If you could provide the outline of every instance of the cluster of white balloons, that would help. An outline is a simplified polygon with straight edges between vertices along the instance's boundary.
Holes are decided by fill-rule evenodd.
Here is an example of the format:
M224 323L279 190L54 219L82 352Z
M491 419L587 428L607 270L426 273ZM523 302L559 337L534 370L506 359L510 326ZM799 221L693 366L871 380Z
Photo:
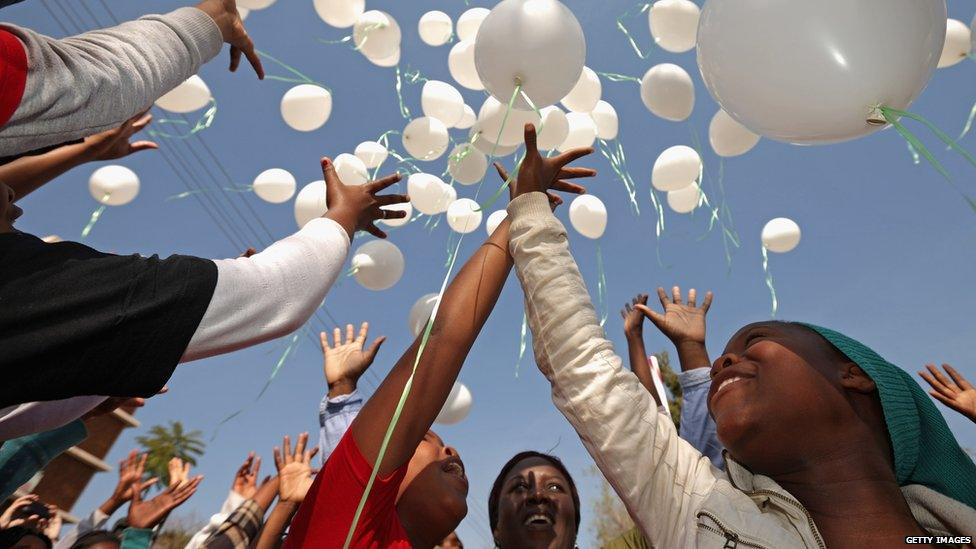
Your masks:
M701 200L701 191L699 185L699 181L703 168L702 159L696 150L685 145L671 146L661 153L655 162L652 171L652 186L657 190L667 192L667 201L670 207L677 213L689 213L697 207Z

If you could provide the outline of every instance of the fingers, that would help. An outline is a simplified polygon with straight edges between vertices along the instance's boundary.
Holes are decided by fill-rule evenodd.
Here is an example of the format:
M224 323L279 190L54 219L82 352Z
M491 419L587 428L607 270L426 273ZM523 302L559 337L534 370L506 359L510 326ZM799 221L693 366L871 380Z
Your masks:
M696 307L696 303L697 295L696 289L693 288L688 291L688 298L687 305L692 307Z
M959 390L954 383L944 376L940 370L933 365L928 365L928 368L937 380L945 386L954 391L952 392L959 392Z
M264 80L265 74L262 61L255 51L253 42L249 36L245 35L245 42L240 48L260 80Z
M283 457L281 453L281 449L276 445L273 449L273 454L275 465L277 470L280 471L285 465Z
M293 461L293 455L291 451L291 440L289 435L284 435L283 440L283 460L286 465Z
M646 294L641 294L639 295L635 304L642 304L646 305L647 301L648 301L649 295L645 293Z
M524 127L524 140L526 148L525 153L526 158L539 155L537 145L537 133L534 125L528 122Z
M323 352L324 352L330 349L330 347L328 341L328 337L325 331L321 332L320 333L320 342Z
M950 389L950 388L943 384L930 374L923 371L919 374L933 389L949 398L954 398L956 392ZM926 365L931 370L935 368L931 365Z
M144 491L158 483L159 479L154 477L142 483L135 483L138 487L139 492Z
M372 223L371 223L364 229L369 233L374 236L381 239L386 239L388 234L381 230Z
M173 492L173 508L181 504L191 497L196 492L197 488L203 479L203 475L198 475L198 476L181 485L178 489Z
M320 161L323 173L323 176L327 186L335 186L341 184L334 167L334 164L331 159L327 157L323 157Z
M594 169L582 167L562 167L557 175L558 178L563 179L569 179L589 177L593 177L597 175L597 171Z
M229 69L231 72L235 72L239 66L241 58L242 52L238 47L232 46L230 50L230 64Z
M148 453L143 453L136 467L136 472L141 479L142 474L143 474L148 457Z
M306 444L308 440L308 432L304 432L299 435L295 450L294 455L296 459L303 455L305 451Z
M400 173L396 173L385 177L367 184L368 191L375 194L400 181L402 177Z
M354 328L352 324L346 324L346 344L350 344L354 342Z
M660 329L665 322L665 318L664 316L649 308L645 305L639 304L634 307L640 311L648 318Z
M259 474L262 461L262 458L259 456L257 456L254 461L254 465L253 469L250 474L256 478Z
M659 299L663 307L666 309L667 305L671 303L670 299L667 296L663 288L664 287L658 287L657 291Z
M357 343L364 344L367 338L369 325L368 322L363 322L360 327L359 334L357 338Z
M372 363L381 346L385 342L386 338L385 336L382 336L373 341L367 352L367 366Z
M953 399L945 396L935 391L930 391L930 395L948 407L961 413L966 413L966 411L960 408Z
M333 335L334 347L338 347L342 346L341 335L341 331L339 327L335 327L333 331Z
M129 148L129 154L131 154L142 151L147 150L154 150L159 149L159 145L154 142L150 141L138 141L131 144Z
M552 189L565 192L576 194L586 194L586 189L583 185L574 184L564 180L557 180L551 187Z
M707 313L712 303L713 299L713 293L709 290L706 294L701 306L703 313Z
M380 208L381 218L385 220L396 219L402 219L408 217L408 212L403 210L392 210Z
M494 162L493 164L496 170L500 177L504 181L508 181L509 177L507 170L498 162Z
M547 192L548 200L549 198L550 205L553 210L564 203L564 200L560 196L550 192Z
M553 165L561 167L576 160L589 155L595 150L591 147L584 148L578 148L570 150L550 159Z
M406 203L410 201L409 195L395 194L389 195L374 196L376 203L380 206L385 206ZM388 212L395 213L398 211L382 210L382 212Z
M131 505L136 505L141 502L142 498L140 487L134 483L130 488L130 495Z
M682 304L682 300L680 287L674 286L672 289L672 302L675 304L680 305Z
M963 390L970 390L974 387L960 374L949 364L943 363L942 366L943 368L949 375L958 387Z
M310 450L310 451L306 452L305 460L303 461L307 464L310 464L312 458L316 455L317 455L320 449L317 445Z

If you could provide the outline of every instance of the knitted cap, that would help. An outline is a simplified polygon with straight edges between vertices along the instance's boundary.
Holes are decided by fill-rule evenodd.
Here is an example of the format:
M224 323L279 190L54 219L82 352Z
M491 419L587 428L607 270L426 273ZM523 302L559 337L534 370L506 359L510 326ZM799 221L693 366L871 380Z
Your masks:
M976 509L976 465L959 445L943 417L925 392L907 372L884 359L867 346L837 331L805 323L799 323L820 335L862 369L876 384L883 410L888 433L893 449L896 475L899 485L921 484Z

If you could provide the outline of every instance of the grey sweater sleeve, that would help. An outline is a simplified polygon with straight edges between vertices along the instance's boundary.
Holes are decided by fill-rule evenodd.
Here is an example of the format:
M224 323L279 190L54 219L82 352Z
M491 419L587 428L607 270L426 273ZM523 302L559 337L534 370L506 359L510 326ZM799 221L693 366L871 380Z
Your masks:
M3 24L4 29L14 34L25 45L28 61L28 74L22 101L12 117L0 130L0 157L13 155L82 138L114 127L151 106L154 101L197 72L200 66L217 55L222 45L221 33L211 17L197 8L185 7L164 15L151 15L113 27L62 39L54 39L25 28Z

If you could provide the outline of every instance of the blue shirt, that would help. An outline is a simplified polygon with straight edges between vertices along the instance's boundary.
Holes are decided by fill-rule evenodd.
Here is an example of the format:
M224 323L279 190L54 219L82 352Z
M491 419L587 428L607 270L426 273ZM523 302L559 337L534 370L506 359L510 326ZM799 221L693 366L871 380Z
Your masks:
M724 446L718 440L714 421L710 416L707 404L708 395L711 384L710 368L698 368L681 372L677 375L683 392L683 402L680 415L680 423L679 436L687 441L696 449L709 458L716 467L723 469L725 465L722 453Z
M322 399L319 410L320 438L319 444L322 463L326 462L364 405L364 399L357 391L330 399L327 393Z

